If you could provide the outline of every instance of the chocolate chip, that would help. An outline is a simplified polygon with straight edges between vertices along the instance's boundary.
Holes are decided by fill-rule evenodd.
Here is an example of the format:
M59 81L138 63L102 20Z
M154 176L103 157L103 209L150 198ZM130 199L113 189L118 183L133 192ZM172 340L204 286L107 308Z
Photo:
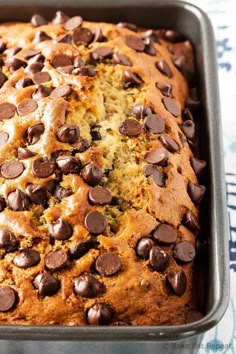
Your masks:
M60 142L72 144L76 142L79 138L80 134L80 130L78 126L76 125L72 125L66 124L64 125L58 129L57 136L57 137Z
M9 229L5 228L1 228L0 231L0 248L2 248L8 252L12 252L16 251L19 246L19 242L15 236Z
M17 267L26 269L27 268L32 267L36 265L40 262L40 255L38 251L28 248L23 249L19 250L13 260L13 262Z
M126 66L132 66L132 63L129 58L125 55L118 53L114 53L113 56L113 64L118 64Z
M152 114L152 111L150 107L146 104L137 104L133 106L131 110L131 115L135 117L137 119L143 119L147 116Z
M205 193L206 187L202 185L194 184L191 182L189 182L188 185L188 193L193 203L198 204L200 203Z
M80 68L85 67L85 63L84 62L80 56L78 56L74 58L73 65L75 68Z
M56 11L56 12L53 19L52 20L52 25L59 25L63 24L69 20L69 16L64 13L65 12L60 11Z
M95 186L101 182L103 175L103 173L99 166L95 163L90 163L86 165L85 165L82 170L81 173L82 177L85 181L87 183L91 186Z
M79 159L73 156L61 156L56 159L56 161L57 165L62 172L66 175L71 173L75 174L79 174L79 173L81 169L81 163Z
M26 189L26 193L32 203L34 203L40 205L40 204L45 205L47 201L48 197L48 191L46 187L47 186L35 184L29 184Z
M9 138L9 134L6 132L0 131L0 146L2 146L6 144Z
M33 283L37 290L38 288L38 292L40 296L51 296L57 293L59 289L60 285L59 281L49 273L39 273L35 278L33 282Z
M68 75L72 74L73 70L74 70L74 66L72 65L67 65L69 66L59 67L57 69L58 71L63 74L68 74Z
M179 55L181 56L172 59L172 61L175 66L183 75L189 81L193 80L192 79L193 74L192 73L192 64L187 60L186 56L183 55Z
M185 241L177 244L176 245L173 252L173 255L176 260L181 263L186 263L190 262L194 259L195 255L196 254L195 249L191 243Z
M62 250L57 250L59 251L53 251L46 255L45 260L45 264L46 268L50 271L57 271L62 269L65 268L68 262L68 256L66 252Z
M169 136L165 134L163 134L160 136L160 140L164 147L171 152L173 152L173 153L178 151L179 150L179 146L174 139Z
M163 103L165 108L174 116L176 117L180 115L180 111L178 106L176 102L176 101L169 97L164 97L162 100Z
M26 148L18 147L17 151L17 155L18 159L27 159L32 157L36 155L37 154L33 152Z
M124 71L123 80L123 86L125 89L130 88L132 88L140 86L143 82L143 80L137 74L132 72L128 70L126 70Z
M143 41L145 45L145 47L144 52L149 55L154 56L157 54L157 51L155 47L154 46L154 41L149 37L148 37L143 40Z
M45 128L43 123L38 123L28 128L25 133L24 136L25 139L28 144L32 145L38 142L39 141L41 136L44 132Z
M16 108L13 104L6 102L0 104L0 120L4 119L8 119L12 118L15 114L16 110Z
M0 54L1 54L6 50L6 46L5 42L1 39L0 40Z
M152 177L153 180L157 186L162 187L165 185L165 177L163 173L159 170L157 166L153 165L148 165L144 167L144 173L145 177Z
M177 238L177 234L175 229L169 225L164 223L161 224L160 223L155 231L154 230L153 236L158 242L162 244L169 245L176 242Z
M137 120L133 119L125 119L127 120L123 121L119 127L119 132L122 134L132 138L132 137L136 137L140 135L142 130L142 126L141 125Z
M113 253L104 253L100 255L99 255L96 261L95 266L96 269L99 274L105 276L109 276L117 274L121 269L122 265L121 261L119 256Z
M39 31L37 32L36 33L34 37L33 42L33 43L37 44L43 41L50 40L52 39L48 34L43 31Z
M78 16L75 16L67 20L64 26L64 29L67 30L74 30L81 26L81 25L83 21L82 17Z
M166 30L164 33L164 38L169 41L173 43L180 42L184 40L186 38L183 35L173 30Z
M163 166L167 164L166 163L168 158L168 152L163 148L157 148L149 151L145 156L145 161L149 163Z
M67 97L71 92L71 90L69 86L67 85L62 85L64 86L60 86L56 88L51 92L50 97L53 98Z
M125 37L125 42L127 46L139 52L143 52L145 48L145 45L142 39L136 36L132 35L129 35Z
M37 14L36 14L34 15L33 15L31 19L31 24L34 26L32 27L37 27L45 25L48 23L41 15Z
M70 57L68 55L64 54L58 54L53 57L51 61L51 65L56 68L58 67L62 67L70 65L72 65L72 61Z
M171 84L168 84L160 81L156 83L156 86L164 96L169 97L173 96L172 95L172 88L173 88Z
M57 39L58 44L59 43L64 43L71 44L72 39L72 35L70 34L66 34L61 36Z
M149 263L153 270L160 272L161 272L165 271L168 266L170 261L169 256L165 251L161 249L157 246L153 246L150 251L149 256Z
M190 229L194 231L198 230L200 229L200 225L198 220L196 216L189 210L185 215L183 219L183 224Z
M206 166L206 161L197 159L198 158L192 157L190 159L191 165L193 169L197 176L201 178L203 176Z
M92 248L94 248L94 241L90 240L84 240L82 239L78 241L77 242L70 250L70 255L71 255L73 259L78 259L82 257L84 255Z
M87 45L92 42L93 38L93 34L92 33L89 29L82 27L77 29L73 32L72 39L73 44L78 45L82 44Z
M129 22L120 22L116 25L121 28L125 28L130 30L134 32L137 32L138 31L138 27L134 24Z
M110 192L106 189L100 186L93 187L95 188L90 189L88 196L89 199L92 204L103 205L109 204L111 202L112 198L112 196Z
M7 199L9 208L14 211L24 211L29 209L30 203L28 198L26 194L19 189L16 189L16 190L8 194L8 195Z
M14 57L10 57L10 58L6 60L6 65L8 69L8 70L12 72L17 70L21 68L22 67L26 67L27 63L24 61L20 59Z
M183 121L190 120L194 121L192 114L188 108L185 108L182 112L182 117Z
M15 290L10 287L6 286L1 286L0 289L0 312L6 312L10 310L15 306L17 299L17 295L15 291Z
M191 323L196 322L202 319L205 316L202 313L197 310L193 309L190 309L186 314L185 320L186 318L186 323Z
M17 108L19 115L23 116L34 112L38 107L38 105L36 101L32 99L25 99L19 104Z
M81 139L80 141L80 145L77 149L77 152L82 153L87 150L89 149L90 145L87 139Z
M15 87L17 89L21 89L29 86L34 85L34 84L31 78L23 77L25 78L22 78L16 82Z
M169 273L166 278L167 282L170 286L174 293L180 296L184 294L185 290L186 290L187 280L186 276L183 270L179 270L179 271Z
M21 51L20 55L21 54L25 59L29 59L37 55L41 54L41 51L36 49L28 49Z
M34 175L39 178L46 178L48 177L54 172L55 166L54 162L46 157L40 157L35 160L34 159L33 166L32 165Z
M0 89L8 79L8 77L2 72L0 72Z
M14 179L18 177L22 174L24 170L24 166L20 161L16 160L10 160L2 164L1 169L1 173L4 178L9 179Z
M96 75L96 71L94 67L92 66L87 66L85 67L77 68L73 70L72 74L77 75L92 77L94 77Z
M106 228L107 224L107 222L105 216L101 213L97 211L92 211L87 214L84 221L85 225L85 226L91 234L97 235L103 233Z
M0 212L1 212L5 209L6 205L5 199L1 196L0 197Z
M103 303L97 303L90 307L87 313L87 321L89 325L107 325L111 323L113 315L114 312L110 306L110 305Z
M170 67L167 62L163 59L164 60L158 60L160 61L156 62L156 66L159 71L163 74L167 76L169 78L171 78L173 75L171 70Z
M33 96L33 100L34 99L36 100L44 98L49 96L53 89L40 84L39 86L38 84L38 89L34 92Z
M48 229L50 234L54 239L59 240L65 240L69 239L72 235L73 234L73 230L70 224L65 221L61 218L58 219L50 223L49 224Z
M102 283L101 283L93 276L89 274L84 274L74 281L74 292L78 295L87 298L91 298L95 297L99 295L104 291L104 287Z
M151 238L150 238L144 237L146 238L141 238L138 242L136 246L136 253L138 256L147 260L149 258L149 254L151 249L154 245L154 243Z
M91 131L90 132L92 139L92 141L97 141L102 140L102 138L101 133L96 129L100 129L99 128L98 126L94 126L96 127L91 127Z
M191 120L187 120L183 122L180 126L181 129L185 135L188 139L193 140L195 136L195 125L193 121Z
M200 102L199 100L194 98L188 97L185 103L185 107L189 109L190 111L194 113L195 112L199 110L200 106Z
M103 35L102 30L100 27L95 27L95 29L94 27L92 31L93 35L93 42L102 42L106 41L106 37Z
M91 54L92 59L96 61L98 61L110 58L112 57L113 51L111 47L106 46L102 46L95 49Z
M33 82L36 84L41 84L47 82L51 80L51 77L49 73L47 72L38 72L33 75Z
M3 54L7 57L10 58L8 57L12 57L20 51L21 51L22 48L20 47L14 47L12 48L6 49Z
M144 39L149 38L154 42L156 43L160 43L159 38L158 34L157 36L157 31L153 30L147 30L146 32L142 33L142 35Z
M44 63L45 59L44 55L40 54L36 55L28 60L28 64L30 65L30 64L38 62L43 63Z
M54 193L54 196L58 199L60 200L73 194L73 191L70 189L69 188L67 189L63 187L60 187L56 189Z
M155 114L149 114L145 119L144 121L145 127L148 131L150 131L155 134L159 134L164 132L165 128L165 124L164 120L160 118Z
M25 72L29 74L35 74L39 72L41 72L44 67L44 64L40 62L35 62L30 64L26 67Z

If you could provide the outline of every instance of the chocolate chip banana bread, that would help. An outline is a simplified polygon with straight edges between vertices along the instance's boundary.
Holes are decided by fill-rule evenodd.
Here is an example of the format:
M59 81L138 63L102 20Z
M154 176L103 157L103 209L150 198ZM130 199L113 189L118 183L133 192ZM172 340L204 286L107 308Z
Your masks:
M193 50L190 42L172 30L143 30L130 23L111 24L86 22L79 15L72 18L58 10L50 23L36 13L29 23L9 23L0 25L0 146L0 324L42 325L174 325L193 321L203 317L192 301L194 262L196 251L196 239L199 232L199 205L206 189L201 183L206 163L194 157L195 135L195 118L198 114L200 105L196 89Z

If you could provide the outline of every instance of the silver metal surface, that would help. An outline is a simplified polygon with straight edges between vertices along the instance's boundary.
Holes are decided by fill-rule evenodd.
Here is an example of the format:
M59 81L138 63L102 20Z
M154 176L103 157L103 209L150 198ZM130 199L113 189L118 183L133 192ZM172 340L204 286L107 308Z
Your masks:
M206 298L206 310L207 314L200 322L179 326L127 327L106 327L28 326L0 326L0 339L17 339L19 344L21 339L36 340L63 340L86 341L89 346L89 341L116 341L112 345L121 341L135 341L130 344L135 350L130 347L129 352L138 354L142 344L137 344L138 341L153 341L157 347L157 342L172 341L187 339L200 334L217 324L227 308L229 293L228 227L226 212L224 171L219 99L216 58L213 30L207 16L200 10L194 6L186 3L173 1L158 1L120 0L113 2L107 0L99 1L79 0L62 2L54 0L48 1L42 0L38 1L22 0L19 6L19 1L7 0L9 1L0 1L0 21L28 20L34 12L39 13L50 19L58 7L71 15L79 14L88 20L115 22L124 21L133 22L141 26L149 28L172 28L186 35L194 43L199 80L199 90L203 107L201 118L198 125L200 139L199 144L199 156L207 160L209 168L208 178L206 182L208 193L202 209L203 219L208 221L203 232L209 241L209 252L206 273L208 273L208 286ZM62 353L63 344L61 342L55 352ZM41 343L42 352L47 350L43 349L47 344ZM103 346L102 354L116 351L105 351ZM29 353L26 351L14 351L14 353ZM9 342L2 342L3 345L10 345ZM162 352L169 353L168 348ZM70 342L70 346L77 345ZM149 349L147 353L153 353ZM33 349L31 352L38 353ZM92 349L94 344L90 343Z

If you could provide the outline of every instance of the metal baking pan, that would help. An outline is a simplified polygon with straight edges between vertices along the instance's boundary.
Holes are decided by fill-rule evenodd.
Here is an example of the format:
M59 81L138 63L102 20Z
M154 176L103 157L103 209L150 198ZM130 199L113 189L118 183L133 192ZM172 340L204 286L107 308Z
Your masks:
M137 354L141 347L138 341L153 341L162 345L162 350L166 352L171 351L170 341L182 341L195 344L184 352L188 353L196 350L202 334L217 324L223 315L227 307L229 295L228 229L226 209L223 152L222 143L216 57L213 31L209 19L201 10L194 6L184 2L151 0L147 1L133 0L117 0L113 2L106 0L99 1L81 0L74 1L42 0L37 1L29 0L15 1L0 1L0 21L28 21L34 13L40 13L50 20L58 8L71 15L79 14L87 20L112 22L116 23L120 21L133 22L140 26L148 28L169 28L179 31L192 41L195 49L197 69L199 80L199 89L203 109L198 125L200 131L199 156L208 161L208 177L206 183L208 194L202 209L203 219L207 221L204 228L204 233L209 242L209 250L206 264L208 285L204 300L206 316L198 322L179 326L115 327L94 327L88 326L78 327L56 326L17 326L5 325L0 326L0 339L11 340L34 340L94 341L132 341ZM103 350L100 352L115 352L114 348L107 351ZM143 352L153 352L145 347ZM6 348L6 353L13 352ZM173 352L178 352L178 346ZM8 346L11 342L5 342ZM15 348L14 352L20 352ZM134 352L129 348L130 353ZM163 346L168 342L168 346ZM57 348L62 348L60 344Z

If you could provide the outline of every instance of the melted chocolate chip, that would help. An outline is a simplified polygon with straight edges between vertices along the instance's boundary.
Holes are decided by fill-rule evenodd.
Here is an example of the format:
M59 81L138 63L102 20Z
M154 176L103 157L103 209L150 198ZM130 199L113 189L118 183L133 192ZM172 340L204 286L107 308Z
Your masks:
M69 16L64 13L65 12L60 11L56 11L56 12L53 19L52 20L52 25L59 25L63 24L69 20Z
M126 35L125 41L126 45L134 50L139 52L143 52L145 48L145 45L142 39L136 36L132 35L128 35L127 37Z
M110 305L103 303L97 303L90 307L87 313L87 321L89 325L107 325L111 323L113 315L114 312L110 306Z
M177 238L177 234L175 229L169 225L162 223L164 224L159 224L156 230L154 231L153 236L158 242L165 245L169 245L176 242Z
M92 162L84 166L81 172L81 175L85 182L91 186L95 186L101 182L103 175L103 173L101 169L97 164Z
M73 234L73 230L70 224L64 221L64 220L60 218L55 221L51 222L48 227L49 232L52 237L57 240L65 240L69 239L72 235Z
M143 119L149 115L153 114L152 113L152 111L150 107L146 104L137 104L133 106L131 110L131 115L133 116L137 119Z
M82 239L78 241L77 242L70 250L70 255L71 255L73 259L78 259L82 257L84 255L92 248L94 248L95 244L95 242L91 240L84 240Z
M9 134L7 132L1 131L0 132L0 146L2 146L6 144L9 138Z
M194 171L198 177L199 178L203 177L206 166L206 161L197 159L198 158L192 157L190 159L191 165Z
M112 199L112 196L110 192L106 189L100 186L93 187L95 188L90 189L88 196L89 200L92 204L101 205L105 205L110 203Z
M71 189L67 189L63 187L59 187L55 190L54 195L55 197L60 200L73 194L73 191Z
M59 67L63 67L68 65L72 65L72 61L70 57L68 55L64 54L58 54L54 56L51 61L51 65L56 68Z
M165 166L168 159L168 152L163 148L156 148L158 149L153 149L148 152L145 156L145 161L149 163L158 165Z
M160 140L164 147L168 150L173 153L178 151L179 150L179 146L174 139L167 135L166 134L162 134L160 137Z
M173 252L173 255L176 260L181 263L186 263L190 262L194 259L195 255L196 254L195 249L191 243L185 241L177 244L176 245Z
M75 16L67 20L64 26L65 30L74 30L81 26L83 21L82 17L80 16Z
M190 181L188 184L188 193L193 203L198 204L200 203L205 193L206 188L204 187L206 186L191 183Z
M141 238L138 242L136 246L136 253L138 256L147 260L149 257L150 250L151 250L154 245L154 243L152 239L150 238L144 237L146 238Z
M111 276L116 274L121 270L122 264L119 256L113 253L104 253L99 256L98 257L95 264L95 267L97 271L100 275L107 276Z
M158 60L160 61L156 62L156 66L159 71L163 74L169 78L171 78L173 75L171 70L170 67L167 62L163 59L164 60Z
M19 115L23 116L34 112L38 107L38 105L36 101L32 99L25 99L19 104L17 108Z
M33 27L37 27L42 26L47 24L47 20L46 22L45 18L38 14L34 14L36 15L33 15L31 19L31 25L32 23Z
M46 268L50 271L57 271L62 269L65 268L68 262L68 256L66 252L62 250L57 250L59 251L53 251L46 255L45 260L45 264Z
M142 128L141 124L136 120L134 119L125 119L127 120L123 121L119 127L119 132L122 134L127 136L131 138L139 136L141 134Z
M153 165L148 165L144 167L144 173L145 177L152 177L152 178L156 185L160 187L164 187L165 183L165 177L163 173L159 170L157 166Z
M27 159L32 157L36 155L37 154L33 152L26 148L18 147L17 154L18 159Z
M143 82L143 81L139 76L139 75L128 70L126 70L124 71L123 80L123 86L125 89L130 88L132 88L140 86Z
M54 171L55 167L55 165L54 161L50 160L46 157L40 158L36 158L38 159L34 160L32 168L33 170L34 175L39 178L46 178L50 176Z
M6 102L0 104L0 120L6 119L10 119L11 118L15 115L16 109L16 108L13 104Z
M16 82L15 87L16 89L20 89L30 86L34 85L34 84L31 78L23 77L25 78L22 78Z
M171 84L168 84L160 81L156 83L156 86L164 96L168 97L172 97L172 88L173 88Z
M19 242L16 237L9 229L5 228L1 228L0 231L0 248L2 248L8 252L12 252L16 251L19 246Z
M106 59L112 58L113 51L111 47L106 46L102 46L95 49L91 54L92 59L96 61L100 61Z
M74 281L74 292L78 295L87 298L91 298L95 297L99 295L104 291L104 287L102 283L101 283L93 276L89 274L84 274Z
M163 250L156 246L153 246L150 251L149 256L149 263L153 270L160 272L161 272L165 271L169 264L170 258L169 260L169 255Z
M8 77L2 72L0 72L0 89L8 79Z
M1 169L1 173L4 178L9 179L14 179L18 177L23 173L24 169L24 165L18 160L11 160L2 164Z
M26 189L26 193L29 198L31 202L40 205L40 204L44 205L47 203L48 195L48 191L46 187L47 186L35 184L29 184Z
M107 222L105 216L101 213L97 211L90 211L86 216L84 221L85 225L85 226L91 234L97 235L103 233L107 225Z
M113 64L118 64L126 66L132 66L132 63L129 58L125 55L118 53L114 53L113 56Z
M35 278L33 282L33 283L37 290L38 288L38 292L40 296L52 296L58 292L60 286L60 282L54 277L51 274L47 273L39 273Z
M39 141L41 136L44 132L45 128L43 123L38 123L28 128L25 133L24 136L25 139L28 144L33 145Z
M0 312L6 312L12 309L15 305L17 301L17 294L13 288L6 286L1 286L0 289Z
M21 211L28 210L30 205L29 200L26 194L19 189L17 189L14 191L9 193L7 199L9 208L14 211Z
M56 88L51 92L50 97L53 98L67 97L71 92L71 88L67 85L62 85L64 86L60 86Z
M165 124L164 120L160 118L155 114L149 114L145 119L144 121L145 127L148 131L150 131L155 134L159 134L164 132L165 128Z
M33 95L33 98L37 100L40 99L47 97L50 95L53 89L54 88L47 87L43 85L39 84L41 85L38 85L38 88Z
M180 296L183 295L186 289L187 283L187 279L185 274L183 270L179 270L179 271L169 273L166 278L167 282L171 288L174 292L176 294Z
M32 267L36 265L40 262L40 256L38 251L28 248L23 249L19 250L13 260L13 262L17 267L26 269L27 268Z
M78 45L82 44L87 45L92 42L93 38L93 34L92 33L89 29L82 27L77 29L73 32L72 38L72 42L76 45Z
M61 156L56 159L56 161L57 165L64 175L72 173L75 174L79 174L79 173L81 169L81 163L79 159L73 156Z

